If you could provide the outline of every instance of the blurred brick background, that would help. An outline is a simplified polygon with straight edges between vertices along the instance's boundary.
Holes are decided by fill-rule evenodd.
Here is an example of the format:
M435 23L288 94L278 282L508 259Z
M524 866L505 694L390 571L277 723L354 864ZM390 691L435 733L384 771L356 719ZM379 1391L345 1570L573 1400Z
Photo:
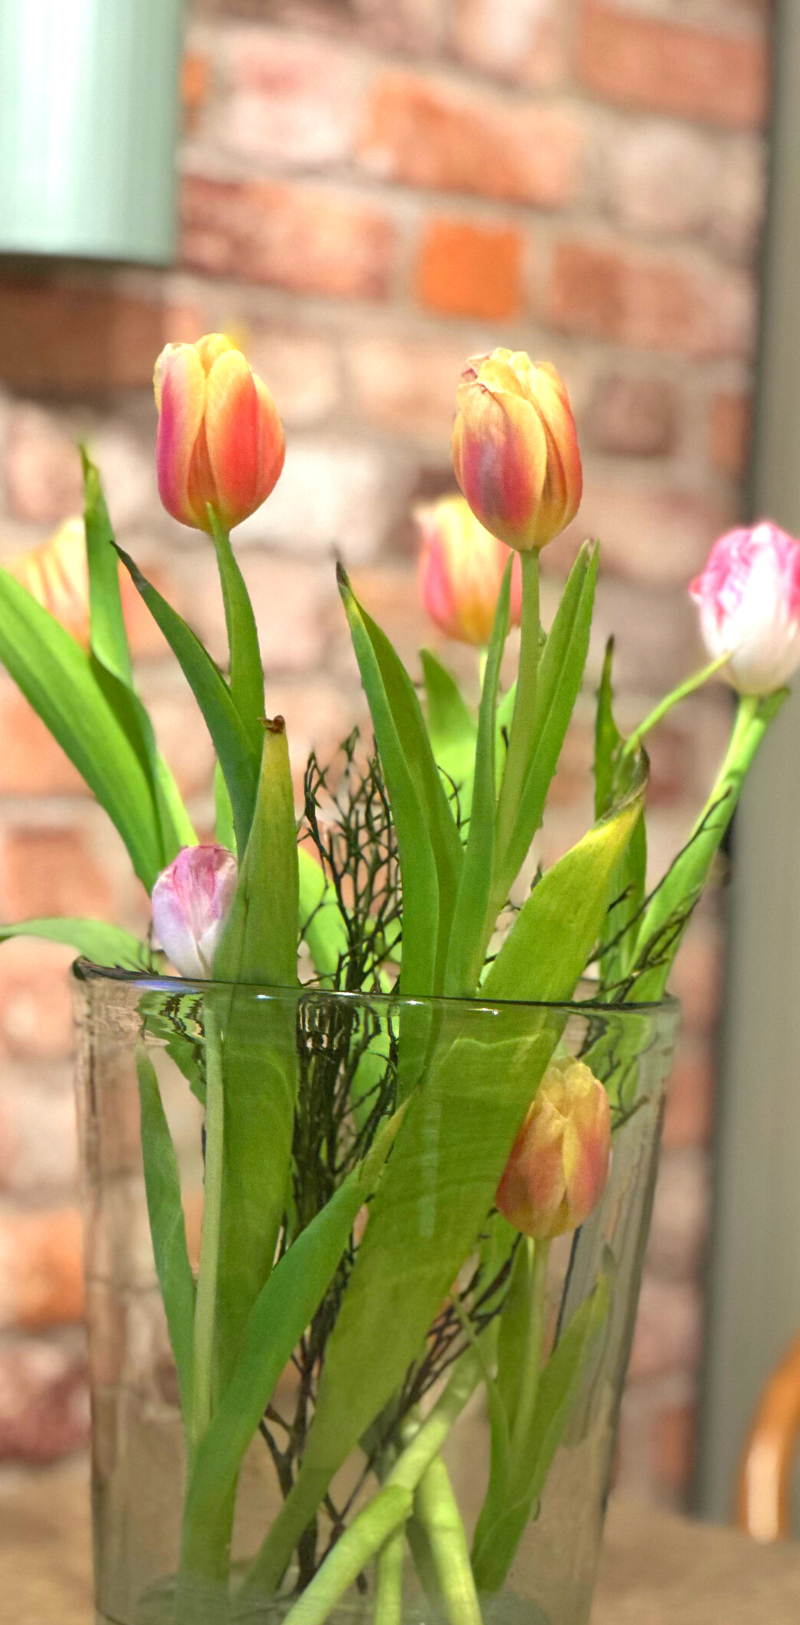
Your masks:
M266 659L267 709L286 713L298 776L311 743L329 753L363 709L334 586L333 549L351 566L361 594L412 664L426 630L417 607L409 504L452 486L448 450L455 384L464 357L503 342L557 362L571 388L585 455L586 501L573 531L546 551L545 615L582 535L597 532L605 549L593 674L608 630L617 630L621 715L628 726L700 658L693 611L684 591L717 533L737 516L746 447L757 289L754 267L762 211L767 48L764 0L196 0L187 44L180 267L169 274L8 262L0 267L0 546L4 557L39 540L81 504L75 436L86 435L102 467L119 536L219 656L224 628L210 547L160 512L153 473L152 363L163 342L222 327L238 338L273 390L288 431L287 469L273 499L239 531L242 564L257 605ZM41 1461L82 1445L87 1429L70 1061L72 1034L66 951L24 942L0 950L0 1456ZM721 928L714 903L694 923L675 981L685 1012L620 1449L619 1482L629 1491L680 1501L691 1473ZM148 914L115 835L7 678L0 676L0 918L76 911L143 926ZM654 738L650 815L654 875L687 832L722 750L729 708L720 686L687 703ZM166 752L202 826L210 827L209 747L181 677L141 614L133 621L141 684ZM591 693L587 691L565 756L543 842L548 861L590 821ZM452 648L444 656L467 674L470 652Z

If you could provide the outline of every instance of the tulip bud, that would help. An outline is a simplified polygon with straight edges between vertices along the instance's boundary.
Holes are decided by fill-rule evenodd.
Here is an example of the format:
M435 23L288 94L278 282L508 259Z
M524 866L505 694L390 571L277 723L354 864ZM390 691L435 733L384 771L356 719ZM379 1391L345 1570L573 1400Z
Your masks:
M582 492L582 473L576 431L566 389L556 369L551 364L534 364L526 354L501 348L467 363L457 393L457 414L453 434L453 460L457 481L475 516L492 534L519 551L529 551L546 545L568 525L578 510Z
M238 871L235 856L222 845L209 844L182 848L171 864L159 875L152 892L153 927L156 939L182 977L208 979L212 976L214 954L236 891Z
M83 519L74 518L64 522L46 543L11 558L4 566L31 594L84 648L88 648L90 634L89 581Z
M579 1227L594 1209L606 1186L610 1165L611 1143L611 1115L606 1091L584 1063L568 1058L550 1063L516 1140L497 1191L496 1206L516 1229L537 1240L546 1240Z
M489 642L504 572L511 551L478 522L463 497L452 497L414 510L422 538L419 573L421 595L426 612L446 636L480 647ZM521 573L519 558L514 558L511 587L511 624L518 625L521 617Z
M159 493L166 510L181 523L209 532L211 527L206 505L211 505L226 531L249 516L266 500L280 475L285 455L282 425L270 393L237 348L223 335L211 334L192 344L168 344L156 363L154 383L159 416L157 454Z
M700 607L702 635L711 658L731 654L723 673L742 694L761 696L772 693L782 686L800 662L800 542L766 520L751 528L740 528L727 533L715 543L703 574L690 584L690 593Z

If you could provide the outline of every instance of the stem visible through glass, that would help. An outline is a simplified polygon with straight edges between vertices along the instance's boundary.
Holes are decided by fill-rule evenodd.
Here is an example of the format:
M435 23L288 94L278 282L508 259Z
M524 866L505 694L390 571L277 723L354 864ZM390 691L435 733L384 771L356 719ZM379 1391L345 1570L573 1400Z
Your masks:
M197 1444L210 1423L213 1406L214 1352L222 1190L224 1134L224 1103L221 1035L215 1014L206 1004L205 1017L206 1055L205 1173L200 1262L197 1284L194 1330L194 1387L193 1442Z

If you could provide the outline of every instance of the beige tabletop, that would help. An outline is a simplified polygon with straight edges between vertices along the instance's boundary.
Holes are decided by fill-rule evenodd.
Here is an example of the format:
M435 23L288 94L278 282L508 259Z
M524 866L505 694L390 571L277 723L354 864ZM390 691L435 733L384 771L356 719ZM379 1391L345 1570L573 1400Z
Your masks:
M608 1519L603 1562L591 1625L797 1625L800 1620L800 1546L759 1547L735 1532L697 1524L639 1505L612 1502ZM36 1473L7 1471L0 1479L0 1625L93 1625L87 1477L85 1467L72 1465Z

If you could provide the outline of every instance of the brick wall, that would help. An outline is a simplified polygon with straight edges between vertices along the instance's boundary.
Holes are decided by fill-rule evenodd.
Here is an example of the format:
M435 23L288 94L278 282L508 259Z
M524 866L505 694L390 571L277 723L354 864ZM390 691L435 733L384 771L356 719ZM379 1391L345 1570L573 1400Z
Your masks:
M767 48L761 0L243 0L197 0L185 76L181 265L168 275L37 264L0 267L0 538L4 555L39 539L80 504L75 435L87 435L103 467L120 537L218 654L224 631L209 547L159 511L153 474L152 361L163 341L223 327L239 337L272 388L289 433L286 472L272 500L240 530L241 558L263 629L269 709L286 713L298 775L311 742L328 752L363 710L333 581L333 548L352 566L362 596L411 662L425 637L415 595L409 503L452 486L448 449L455 383L464 357L503 342L555 360L569 380L585 450L586 497L578 522L546 555L545 612L584 532L602 536L604 560L593 671L607 631L617 630L622 720L631 725L700 655L685 587L718 531L737 516L745 455L756 299L754 264L762 205ZM79 1445L86 1431L69 1056L72 1043L65 951L29 943L0 951L0 1455L42 1460ZM691 1474L695 1380L703 1320L699 1281L706 1218L721 920L712 904L695 923L674 981L686 1007L620 1450L619 1481L627 1489L679 1500ZM141 926L147 913L114 834L6 678L0 676L0 917L83 911ZM722 747L729 709L721 687L692 699L654 738L651 819L654 874L686 832ZM140 680L165 750L202 826L210 824L209 750L181 678L141 617L134 627ZM543 839L548 861L589 821L590 694L580 706ZM444 653L466 672L465 650Z

